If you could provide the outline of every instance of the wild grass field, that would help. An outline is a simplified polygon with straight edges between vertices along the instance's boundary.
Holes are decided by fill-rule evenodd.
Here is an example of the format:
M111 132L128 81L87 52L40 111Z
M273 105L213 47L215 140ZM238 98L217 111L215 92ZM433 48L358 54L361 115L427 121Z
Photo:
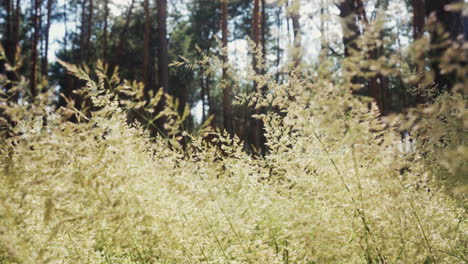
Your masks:
M52 91L44 91L31 102L2 103L2 110L10 119L3 119L5 132L0 141L0 263L330 263L468 263L468 231L466 205L467 146L466 141L467 117L466 98L461 89L439 96L433 104L412 109L406 113L381 117L372 100L352 95L356 60L350 59L340 73L331 74L326 62L318 70L318 75L306 76L292 73L288 82L279 84L264 76L253 76L270 89L267 97L256 94L240 96L239 101L255 101L258 105L275 109L257 116L264 121L268 152L263 156L246 152L244 142L206 124L196 133L185 132L182 125L184 117L177 114L177 104L174 99L161 93L153 94L153 100L143 100L142 86L135 82L123 82L117 75L107 76L101 62L94 71L63 63L66 68L87 83L82 90L95 106L85 115L72 106L55 108L49 103L55 99ZM168 105L165 111L167 137L153 136L137 121L128 123L130 112L141 113L154 108L164 96ZM401 131L409 131L414 140L410 150L401 147ZM25 79L16 86L18 90L26 88ZM460 75L466 73L466 67L462 67Z

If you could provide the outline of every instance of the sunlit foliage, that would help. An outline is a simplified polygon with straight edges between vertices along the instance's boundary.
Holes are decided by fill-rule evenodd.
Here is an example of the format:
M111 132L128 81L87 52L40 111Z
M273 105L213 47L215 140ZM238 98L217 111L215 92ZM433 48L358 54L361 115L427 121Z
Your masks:
M120 80L117 70L108 76L105 64L97 63L96 71L63 63L67 70L87 83L81 91L92 104L91 108L78 111L70 101L68 107L54 108L50 101L55 100L52 92L43 92L33 100L27 96L25 80L12 84L11 93L21 92L25 96L17 103L8 102L8 93L1 98L2 127L7 128L0 141L0 262L5 263L466 263L468 238L466 218L467 130L466 76L459 87L438 97L433 105L421 105L405 114L381 118L374 102L370 99L353 95L356 84L351 81L353 77L377 72L402 77L409 83L415 79L410 66L396 58L365 59L365 66L360 54L345 59L342 69L335 72L325 59L315 75L309 76L292 71L287 82L278 84L268 75L250 75L262 87L268 87L264 96L257 93L239 96L238 100L267 110L256 117L264 119L268 151L264 157L246 153L241 140L205 125L195 136L183 130L182 124L185 117L178 114L178 103L162 93L144 94L143 84ZM150 137L151 124L160 118L166 119L165 136ZM414 141L409 150L401 146L401 131L409 131ZM466 75L466 67L451 59L447 66ZM164 96L167 108L161 112L153 111ZM445 52L449 56L466 47L455 46ZM0 85L8 85L3 78Z

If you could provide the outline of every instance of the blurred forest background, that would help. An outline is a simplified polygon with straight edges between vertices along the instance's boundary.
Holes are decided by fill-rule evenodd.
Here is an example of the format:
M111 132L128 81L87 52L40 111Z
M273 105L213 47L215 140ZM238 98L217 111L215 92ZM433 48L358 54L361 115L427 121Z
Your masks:
M425 63L418 65L410 62L406 47L428 33L433 44L468 37L467 19L462 11L463 0L171 0L2 0L0 12L0 36L10 67L0 61L0 74L13 81L18 81L20 73L30 79L29 92L34 97L40 90L49 89L56 91L56 106L64 106L70 98L74 102L76 109L86 111L89 102L73 92L85 84L66 72L56 59L75 64L93 66L99 59L108 64L110 73L119 67L123 79L144 82L146 94L161 88L178 99L181 113L187 103L191 112L184 125L186 129L195 129L212 115L214 127L223 128L259 149L263 147L262 124L250 116L263 110L254 110L245 104L232 105L233 99L241 92L248 92L263 88L254 81L242 81L249 71L271 76L279 83L286 83L291 72L312 78L318 74L318 65L324 61L331 61L334 69L340 68L344 58L356 53L366 53L370 59L395 56L408 62L411 67L410 71L434 73L432 85L438 92L429 95L407 83L400 77L387 75L381 71L376 75L368 78L357 77L352 81L360 87L353 92L358 96L372 97L383 115L405 111L408 107L431 101L442 91L451 89L455 80L453 75L442 74L441 59L445 45L425 50L420 56ZM357 43L359 36L370 30L378 19L381 26L378 33L373 35L369 49L363 51ZM212 71L213 59L219 59L225 65ZM197 67L184 67L188 61L200 61ZM163 121L158 121L154 129L163 132ZM19 93L11 100L22 100L25 96ZM254 47L263 55L254 57ZM446 30L450 35L440 34ZM139 118L141 123L149 122Z

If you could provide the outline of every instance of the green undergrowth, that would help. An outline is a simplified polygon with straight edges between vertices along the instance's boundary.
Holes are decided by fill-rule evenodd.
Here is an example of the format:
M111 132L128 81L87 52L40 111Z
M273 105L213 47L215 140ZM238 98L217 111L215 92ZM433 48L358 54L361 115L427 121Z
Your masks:
M339 73L330 73L325 61L315 76L305 76L292 73L288 82L279 85L266 76L253 76L256 81L268 87L268 94L239 95L239 101L247 100L257 107L275 109L258 116L264 120L269 151L264 157L248 154L238 139L205 126L198 133L192 134L182 130L183 116L177 114L177 101L160 93L145 96L141 84L121 81L116 73L106 77L106 68L100 62L91 79L89 69L63 64L73 73L88 83L81 92L88 95L94 106L86 112L80 112L71 105L56 109L49 103L55 98L51 92L43 92L32 101L2 102L3 123L10 129L0 140L0 263L404 263L466 263L468 238L466 216L466 138L466 98L458 91L440 96L433 105L413 109L406 114L383 119L369 99L352 95L351 76L356 73L355 62L351 59ZM410 130L417 139L413 151L401 151L399 130ZM145 128L165 116L167 136L151 138ZM161 114L152 111L162 97L166 97L167 109ZM129 123L129 113L145 118ZM19 82L18 90L27 86ZM69 122L70 116L75 116L75 122Z

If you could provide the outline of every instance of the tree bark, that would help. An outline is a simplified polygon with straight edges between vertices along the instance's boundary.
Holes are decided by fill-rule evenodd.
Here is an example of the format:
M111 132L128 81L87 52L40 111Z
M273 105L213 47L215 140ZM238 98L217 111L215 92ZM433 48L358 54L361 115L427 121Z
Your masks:
M145 18L144 31L144 41L143 46L144 44L143 50L144 48L143 55L143 81L147 90L149 89L149 78L148 74L149 68L149 56L150 42L149 44L150 36L150 11L149 0L144 0L144 14Z
M64 42L64 50L67 50L68 46L67 38L68 34L68 27L67 10L67 6L66 1L63 6L64 25L64 28L65 32L63 40Z
M109 8L109 0L104 0L104 16L103 43L103 58L104 62L108 63L107 55L108 43L108 26Z
M464 35L465 29L463 21L463 17L460 11L455 12L446 10L445 7L450 4L463 3L463 0L425 0L426 15L430 16L433 12L438 20L443 26L446 32L450 34L450 40L456 40L459 35ZM431 33L434 34L433 30L431 30Z
M261 36L260 11L260 0L254 0L254 3L252 19L252 38L255 46L255 50L259 50L261 43ZM252 119L252 137L253 145L261 155L263 152L264 143L263 126L263 122L259 119ZM253 69L256 75L261 74L256 52L254 52L253 57ZM255 92L257 92L261 95L263 89L258 87L258 84L254 81L253 87ZM256 115L261 114L261 109L257 107L253 110Z
M34 2L33 17L32 16L33 22L33 38L32 45L31 50L32 48L31 55L31 68L30 87L30 91L33 98L37 95L37 68L38 52L37 45L38 47L39 37L39 30L40 32L39 23L39 10L41 5L41 1L39 0L35 0Z
M276 50L276 66L277 70L276 75L276 82L279 83L280 78L280 74L281 54L281 37L282 19L281 14L282 8L283 7L279 6L276 12L276 25L277 29Z
M53 0L47 0L47 6L46 23L44 35L44 39L45 43L44 48L44 56L42 59L42 65L41 70L42 76L46 81L48 78L48 58L49 42L50 28L51 24L51 20L53 4Z
M5 31L4 35L3 44L5 51L7 59L11 62L12 50L12 24L13 26L12 19L14 10L13 5L13 1L11 0L5 0L3 3L4 8L6 12L5 17Z
M343 36L344 51L345 57L349 57L351 54L351 50L358 50L358 48L355 41L360 35L359 27L357 23L358 15L354 4L354 0L345 0L336 5L340 11L341 22L342 26Z
M425 22L425 5L424 0L412 0L411 4L413 9L413 37L415 41L419 39L423 36L424 32ZM420 77L421 81L424 74L424 69L425 65L423 55L417 59L416 64L416 70ZM415 95L415 104L422 104L426 102L426 99L422 91L416 91Z
M82 2L81 11L81 21L80 36L79 55L79 63L83 63L85 59L86 42L87 30L87 19L86 10L87 0L83 0Z
M418 39L423 35L425 22L425 18L424 9L425 9L424 5L424 0L412 0L413 14L413 36L414 40Z
M87 33L86 40L86 62L90 63L89 62L91 53L91 41L93 25L93 13L94 9L93 4L93 0L89 0L88 11Z
M228 50L227 52L228 44L228 7L227 0L222 0L221 6L221 10L222 40L222 49L223 47L222 56L223 65L222 74L222 78L224 83L223 88L223 124L226 131L232 135L233 131L233 127L232 98L232 90L229 78L227 69L228 65Z
M266 0L261 0L261 37L262 53L262 57L265 64L266 62L266 56L267 52L266 47L266 42L268 30L267 20L266 5ZM266 73L266 69L265 67L262 71L263 75L264 74Z
M167 0L157 0L158 27L159 54L159 61L158 59L159 67L158 66L159 74L159 79L160 83L159 86L162 87L165 93L169 93L169 85L168 52L167 29Z
M463 0L426 0L425 4L426 15L431 17L434 16L436 20L435 24L428 25L429 32L431 37L431 47L429 54L431 67L434 73L434 81L437 86L437 89L439 94L445 91L450 91L456 82L456 77L454 73L442 73L440 62L444 54L446 49L450 46L450 42L455 42L460 35L466 41L465 27L463 21L463 17L460 11L454 12L445 10L445 7L450 4L463 3ZM449 41L444 40L444 34L438 30L437 24L441 25L444 31L449 33Z
M206 107L205 90L206 90L205 85L204 78L202 74L200 77L201 94L200 92L200 94L202 105L202 123L204 123L206 119Z

